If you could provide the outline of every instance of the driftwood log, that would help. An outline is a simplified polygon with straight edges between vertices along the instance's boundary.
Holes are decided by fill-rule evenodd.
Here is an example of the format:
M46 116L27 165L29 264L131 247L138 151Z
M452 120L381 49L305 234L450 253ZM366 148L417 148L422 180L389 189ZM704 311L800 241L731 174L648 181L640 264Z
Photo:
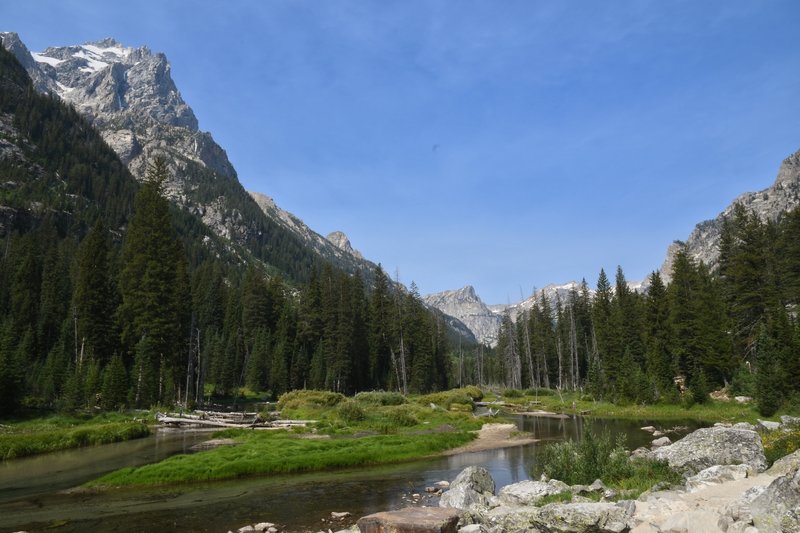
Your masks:
M305 427L316 420L283 420L263 421L257 413L222 413L197 411L193 413L157 413L156 419L159 423L174 427L196 426L231 428L273 429L278 428Z

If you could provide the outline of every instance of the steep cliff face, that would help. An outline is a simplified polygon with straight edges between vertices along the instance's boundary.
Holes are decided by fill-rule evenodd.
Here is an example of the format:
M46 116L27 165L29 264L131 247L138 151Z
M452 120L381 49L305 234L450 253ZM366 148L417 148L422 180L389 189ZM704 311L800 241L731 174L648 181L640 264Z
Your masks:
M349 272L360 272L368 279L375 265L339 241L332 243L314 232L297 217L280 209L269 198L247 193L241 185L224 149L217 144L211 134L199 130L197 117L182 97L171 76L171 67L164 54L151 52L147 47L129 48L110 38L81 45L48 48L41 52L30 52L16 33L4 33L0 35L4 46L14 54L27 70L39 91L56 95L73 106L92 122L136 178L141 180L146 174L148 162L158 155L167 158L171 177L165 191L174 203L196 215L215 233L250 251L254 256L276 266L292 278L301 278L323 260Z
M466 326L480 343L492 346L496 345L501 319L501 315L494 312L479 298L472 286L467 286L458 290L446 291L426 296L423 299L426 304L441 311L446 315L456 318Z
M660 272L663 278L668 281L671 276L673 262L678 251L682 249L694 260L701 261L713 268L718 260L720 234L724 218L731 215L736 204L741 204L746 210L754 212L764 221L775 221L785 212L800 206L800 150L784 160L780 166L775 182L768 188L758 192L748 192L739 196L721 213L713 219L699 223L685 241L677 241L670 246Z

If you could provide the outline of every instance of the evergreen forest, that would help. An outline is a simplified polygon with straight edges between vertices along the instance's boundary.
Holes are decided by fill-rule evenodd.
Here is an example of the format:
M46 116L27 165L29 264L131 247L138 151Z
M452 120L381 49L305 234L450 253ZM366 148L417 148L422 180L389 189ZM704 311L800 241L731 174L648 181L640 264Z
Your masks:
M366 281L360 273L349 273L300 253L295 245L263 247L280 255L252 255L214 236L197 218L170 205L163 191L171 170L165 159L152 160L145 180L138 184L100 136L78 113L53 97L37 94L17 60L0 47L0 415L9 415L23 408L104 409L179 404L187 406L240 394L243 389L274 397L293 389L322 389L346 393L378 389L423 393L471 383L515 389L579 390L588 397L622 403L691 403L707 401L710 392L727 385L731 394L753 396L762 415L772 415L784 404L800 405L800 326L796 317L800 290L800 209L786 214L776 222L766 222L738 207L723 226L719 262L713 269L678 252L669 284L653 272L647 292L631 292L619 267L613 283L601 269L594 292L585 281L564 300L541 297L519 317L504 316L496 349L455 344L445 319L426 308L413 282L407 291L391 281L379 265Z

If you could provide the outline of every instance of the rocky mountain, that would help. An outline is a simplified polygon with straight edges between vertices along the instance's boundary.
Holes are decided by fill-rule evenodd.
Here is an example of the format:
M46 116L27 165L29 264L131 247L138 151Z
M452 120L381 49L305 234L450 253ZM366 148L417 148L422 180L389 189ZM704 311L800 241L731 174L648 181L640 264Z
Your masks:
M429 306L439 310L446 315L456 318L466 326L480 343L492 346L496 344L502 315L491 310L478 296L472 286L467 286L458 290L446 291L425 296L422 300Z
M175 204L197 216L212 231L292 279L304 279L321 261L327 261L348 272L360 272L369 280L375 265L347 246L347 239L336 235L333 243L316 234L297 217L280 209L267 197L248 194L241 185L224 149L217 144L210 133L201 131L193 110L183 99L171 76L171 68L165 54L153 52L146 47L129 48L112 39L72 46L52 47L40 52L30 52L16 33L0 33L4 47L13 53L25 68L39 91L52 94L70 104L94 125L136 178L141 180L146 174L148 162L158 155L167 158L172 178L166 188L168 196Z
M758 192L748 192L739 196L721 213L716 218L698 223L686 241L675 241L668 249L665 260L660 270L661 275L666 281L670 279L675 256L679 250L684 249L689 256L712 267L716 264L719 254L719 239L724 218L731 215L736 204L741 204L746 210L754 212L764 221L775 221L785 212L800 206L800 150L787 158L781 164L775 181L770 187Z

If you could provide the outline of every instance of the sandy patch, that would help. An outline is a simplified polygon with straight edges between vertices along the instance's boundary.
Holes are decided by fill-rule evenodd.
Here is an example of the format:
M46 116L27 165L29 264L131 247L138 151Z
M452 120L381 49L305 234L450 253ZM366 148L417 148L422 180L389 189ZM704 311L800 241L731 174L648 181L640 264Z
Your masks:
M471 442L463 446L447 450L443 455L453 455L464 453L475 452L530 444L539 441L528 434L516 434L519 430L515 424L489 423L491 424L484 424L482 428L477 431L477 438Z

